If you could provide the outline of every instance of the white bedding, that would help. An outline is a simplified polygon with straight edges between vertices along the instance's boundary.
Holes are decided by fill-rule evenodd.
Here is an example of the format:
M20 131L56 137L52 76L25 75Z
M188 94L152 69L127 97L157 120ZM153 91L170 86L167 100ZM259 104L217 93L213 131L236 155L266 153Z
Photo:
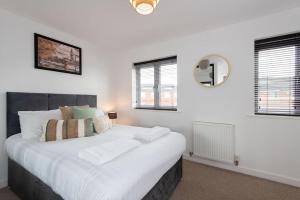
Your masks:
M113 160L114 159L136 148L142 144L138 141L133 139L120 139L101 144L84 149L79 152L78 156L82 159L92 163L92 164L97 165L102 165Z
M120 138L134 138L135 133L146 130L145 128L126 126L115 126L106 132L97 136L91 137L43 143L36 140L23 140L20 134L14 135L7 139L6 144L7 151L10 158L18 163L48 185L58 194L66 200L135 200L142 199L165 173L177 162L185 150L186 142L184 136L173 132L151 143L143 144L137 148L130 151L105 164L98 166L92 164L79 158L78 153L80 150L103 143L116 140Z

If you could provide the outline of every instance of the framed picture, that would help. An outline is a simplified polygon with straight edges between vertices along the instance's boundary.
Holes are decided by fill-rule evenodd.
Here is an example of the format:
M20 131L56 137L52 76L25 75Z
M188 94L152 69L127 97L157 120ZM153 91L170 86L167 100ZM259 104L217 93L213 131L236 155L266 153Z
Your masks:
M59 41L36 33L34 34L35 54L35 68L60 72L69 73L71 74L82 75L82 65L81 48Z

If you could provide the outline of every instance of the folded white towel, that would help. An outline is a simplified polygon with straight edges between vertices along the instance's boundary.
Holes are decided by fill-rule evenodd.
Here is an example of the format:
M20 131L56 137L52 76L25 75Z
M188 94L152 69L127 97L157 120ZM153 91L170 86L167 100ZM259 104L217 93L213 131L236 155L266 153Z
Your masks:
M169 134L170 133L170 129L168 128L156 126L144 132L140 132L135 134L135 139L139 140L143 142L149 143L162 137Z
M110 161L127 152L138 147L141 143L138 141L131 139L120 139L114 141L105 143L98 146L94 146L86 149L81 150L78 155L81 159L88 161L95 165L101 165Z

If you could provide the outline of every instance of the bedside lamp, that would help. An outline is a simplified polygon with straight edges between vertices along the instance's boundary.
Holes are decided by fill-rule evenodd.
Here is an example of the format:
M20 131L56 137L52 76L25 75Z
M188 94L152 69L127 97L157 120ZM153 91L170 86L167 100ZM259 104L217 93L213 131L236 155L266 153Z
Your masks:
M108 113L109 119L117 119L117 113L115 112L110 112Z
M117 112L108 112L108 116L110 120L111 119L114 123L117 118Z

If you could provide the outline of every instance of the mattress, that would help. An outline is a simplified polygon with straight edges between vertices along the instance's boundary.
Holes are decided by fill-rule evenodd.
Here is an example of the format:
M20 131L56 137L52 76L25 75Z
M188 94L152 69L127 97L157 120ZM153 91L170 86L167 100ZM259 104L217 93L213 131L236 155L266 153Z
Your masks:
M78 157L78 152L83 149L122 138L133 138L135 133L146 130L146 128L139 127L115 125L113 128L102 134L91 137L74 139L52 142L40 142L36 140L23 140L20 134L13 135L6 140L6 146L9 157L45 183L50 187L65 200L135 200L142 199L168 170L178 161L185 150L186 144L185 137L181 134L173 132L149 144L143 144L137 148L118 157L111 161L100 166L97 166L83 160Z

